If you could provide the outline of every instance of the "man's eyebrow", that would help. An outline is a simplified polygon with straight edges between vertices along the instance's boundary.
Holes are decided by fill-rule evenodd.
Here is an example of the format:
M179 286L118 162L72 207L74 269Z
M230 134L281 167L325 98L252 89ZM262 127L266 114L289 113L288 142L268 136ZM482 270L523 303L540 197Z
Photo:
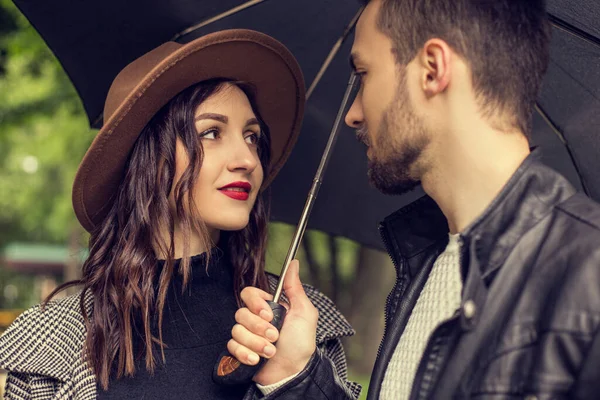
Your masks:
M200 120L209 119L218 121L226 124L228 121L228 117L220 114L212 113L205 113L198 115L195 119L196 121Z
M349 61L350 66L355 73L357 69L356 63L357 64L364 64L364 63L360 56L357 52L353 52L350 54Z

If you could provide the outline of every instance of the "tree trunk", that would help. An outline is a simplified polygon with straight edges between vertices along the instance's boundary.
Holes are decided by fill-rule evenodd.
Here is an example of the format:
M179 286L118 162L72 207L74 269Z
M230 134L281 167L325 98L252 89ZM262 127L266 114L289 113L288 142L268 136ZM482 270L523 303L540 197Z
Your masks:
M81 238L83 233L82 228L78 223L74 223L70 230L69 243L68 248L69 256L64 269L63 277L65 282L81 279L82 274L81 265L81 253L82 249ZM67 296L75 293L82 288L76 286L69 288L65 291Z
M358 264L351 290L351 309L345 314L356 331L356 336L346 341L346 346L350 367L355 374L370 375L376 358L379 345L383 335L384 325L384 312L385 300L395 281L395 269L387 253L369 248L362 247L359 254Z
M334 303L340 307L341 300L341 296L342 284L340 275L339 270L339 265L338 248L337 244L336 239L333 235L328 235L328 239L330 258L331 284L331 298Z
M320 289L324 293L328 294L328 288L323 285L324 281L318 264L315 258L313 248L313 244L314 242L310 232L306 232L301 243L304 250L305 256L305 260L308 268L310 279L310 284Z

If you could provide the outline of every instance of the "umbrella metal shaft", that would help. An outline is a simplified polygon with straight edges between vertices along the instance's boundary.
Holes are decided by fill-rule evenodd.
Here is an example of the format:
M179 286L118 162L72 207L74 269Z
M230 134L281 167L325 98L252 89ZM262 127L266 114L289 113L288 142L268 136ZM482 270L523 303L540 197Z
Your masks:
M298 249L303 237L310 215L321 185L324 173L327 167L334 146L337 139L344 112L357 79L357 75L352 73L335 121L316 173L298 224L281 271L279 279L274 296L273 302L279 302L283 289L284 278L290 263L295 257Z

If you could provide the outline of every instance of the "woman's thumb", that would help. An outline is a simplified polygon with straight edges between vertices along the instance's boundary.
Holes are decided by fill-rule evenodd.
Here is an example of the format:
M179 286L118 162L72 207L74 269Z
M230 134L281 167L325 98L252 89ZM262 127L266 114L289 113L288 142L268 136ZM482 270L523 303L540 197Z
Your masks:
M298 260L293 260L290 264L284 280L284 291L290 302L290 306L294 306L294 303L301 303L299 305L305 301L308 300L301 282L299 275L299 264Z

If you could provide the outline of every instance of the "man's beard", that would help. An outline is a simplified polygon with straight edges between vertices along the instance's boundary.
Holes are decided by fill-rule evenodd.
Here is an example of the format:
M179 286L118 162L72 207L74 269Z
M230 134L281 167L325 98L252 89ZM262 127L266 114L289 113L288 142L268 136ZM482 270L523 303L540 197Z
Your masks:
M379 130L375 138L376 146L372 148L371 157L368 163L368 176L371 184L384 194L393 195L399 195L409 192L420 184L421 167L419 162L424 149L429 145L430 137L423 124L415 114L409 99L406 84L406 76L403 76L399 83L398 94L384 113Z

